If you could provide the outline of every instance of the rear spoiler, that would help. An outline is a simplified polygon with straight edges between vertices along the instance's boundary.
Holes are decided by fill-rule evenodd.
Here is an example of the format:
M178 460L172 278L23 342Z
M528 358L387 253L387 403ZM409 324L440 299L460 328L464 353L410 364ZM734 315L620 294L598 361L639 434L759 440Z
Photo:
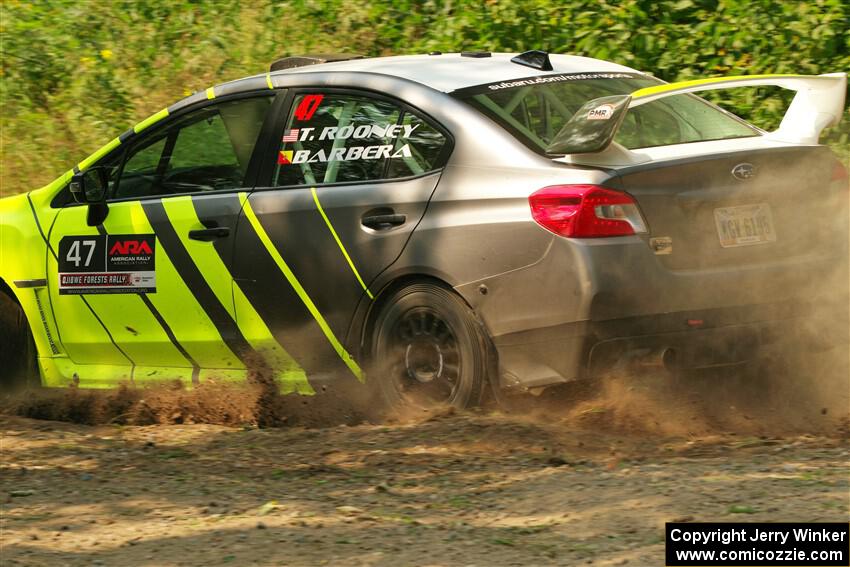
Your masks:
M597 153L607 149L612 142L629 109L669 96L712 90L752 86L776 86L796 91L796 95L783 118L779 128L767 136L775 140L800 144L817 144L823 128L835 125L840 121L845 100L847 79L846 72L812 76L776 74L713 78L680 82L644 88L627 95L609 96L595 99L582 106L557 134L547 148L547 153L557 155Z

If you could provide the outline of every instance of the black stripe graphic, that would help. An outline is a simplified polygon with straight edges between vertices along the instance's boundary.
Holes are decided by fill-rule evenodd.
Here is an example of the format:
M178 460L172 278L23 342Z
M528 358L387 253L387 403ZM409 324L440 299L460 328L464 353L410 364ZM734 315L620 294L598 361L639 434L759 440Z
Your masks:
M58 256L52 248L47 238L44 233L37 215L29 193L27 193L27 199L38 230L42 238L45 243L48 250L50 251L54 258L58 260Z
M191 363L193 368L192 377L193 384L198 384L199 380L199 376L200 366L182 346L165 320L150 300L146 294L140 292L139 296L159 323L171 342L180 353Z
M235 247L240 253L235 255L232 273L245 296L266 324L275 338L304 370L308 376L327 373L335 373L350 376L350 372L342 361L301 299L297 294L263 244L250 222L243 216L240 220ZM333 287L333 282L328 280L327 285Z
M230 314L221 303L183 245L168 218L161 200L142 203L143 209L160 243L180 276L215 326L224 342L236 356L245 361L247 355L253 351Z
M324 346L328 344L326 339L300 299L272 260L259 240L246 242L236 239L240 231L248 231L256 238L253 228L246 219L240 219L242 207L238 193L193 196L192 203L196 213L201 221L231 228L231 237L214 240L213 246L224 264L234 274L234 268L242 264L241 257L250 257L249 264L253 282L240 281L236 282L254 309L269 329L275 339L308 375L319 370L310 357L327 348L327 355L338 358L335 352ZM311 346L310 341L322 341L316 346ZM235 259L234 250L239 250L239 259ZM265 257L266 261L257 261L257 256Z
M84 295L77 295L83 302L107 334L112 344L127 360L131 365L131 381L133 378L136 364L117 344L108 329L87 301ZM37 215L29 193L27 193L27 199L38 230L48 250L58 263L58 256L53 249L44 233ZM57 321L57 332L61 343L62 340L61 335L62 335L60 326ZM53 308L51 295L48 292L48 299L55 317L55 312ZM45 259L45 274L47 271L47 259ZM51 225L51 232L53 225Z
M78 295L102 327L117 350L129 361L132 366L131 371L131 382L133 378L136 365L134 361L118 346L109 330L100 318L96 312L90 305L84 295Z

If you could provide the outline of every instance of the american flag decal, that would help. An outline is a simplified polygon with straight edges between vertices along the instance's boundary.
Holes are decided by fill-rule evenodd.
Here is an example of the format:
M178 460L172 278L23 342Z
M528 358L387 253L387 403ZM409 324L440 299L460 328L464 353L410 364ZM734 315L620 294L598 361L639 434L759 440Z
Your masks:
M291 129L283 135L282 140L284 143L289 142L294 142L298 141L299 137L299 129Z

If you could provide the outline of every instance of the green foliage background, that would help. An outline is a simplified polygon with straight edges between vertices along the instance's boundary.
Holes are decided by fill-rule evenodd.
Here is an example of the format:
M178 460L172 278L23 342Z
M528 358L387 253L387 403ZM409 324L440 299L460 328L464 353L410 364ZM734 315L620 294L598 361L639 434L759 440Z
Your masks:
M2 151L0 190L4 195L39 187L58 175L135 122L190 93L221 82L264 71L277 56L308 52L344 51L376 55L481 49L516 52L534 48L606 59L647 71L669 81L733 74L778 73L820 73L850 70L850 3L846 0L625 0L618 2L599 0L400 0L368 2L361 0L224 1L220 0L98 1L2 0L0 7L0 42L2 46L0 136ZM789 98L775 89L741 89L724 92L714 100L765 128L776 127ZM846 159L850 154L850 112L840 126L828 132L827 140Z

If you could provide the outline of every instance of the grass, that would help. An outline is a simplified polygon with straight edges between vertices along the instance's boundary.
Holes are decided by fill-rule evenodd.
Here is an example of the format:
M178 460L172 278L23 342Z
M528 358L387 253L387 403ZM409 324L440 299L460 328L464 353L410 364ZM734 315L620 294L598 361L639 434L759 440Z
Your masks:
M10 195L42 186L135 123L191 93L225 81L266 71L270 62L283 55L311 52L353 52L371 56L471 49L518 51L535 48L601 58L648 71L668 81L723 75L791 72L813 74L850 69L849 3L839 0L800 3L787 0L625 0L615 3L581 0L553 3L546 0L457 0L450 2L405 0L362 2L355 0L310 0L227 2L220 0L177 0L155 2L78 0L5 0L0 6L0 195ZM710 96L728 108L770 130L778 124L789 98L773 88L727 90ZM850 163L850 112L841 125L828 131L825 140Z

